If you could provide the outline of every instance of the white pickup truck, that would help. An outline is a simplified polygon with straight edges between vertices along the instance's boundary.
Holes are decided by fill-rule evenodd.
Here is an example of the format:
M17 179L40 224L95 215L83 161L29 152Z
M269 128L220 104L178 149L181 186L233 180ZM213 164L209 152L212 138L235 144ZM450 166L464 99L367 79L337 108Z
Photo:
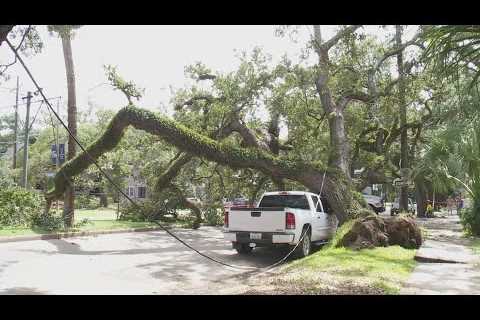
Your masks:
M225 211L224 232L224 238L232 242L232 246L241 254L250 253L254 247L267 246L296 246L304 233L305 235L293 254L298 257L304 257L310 253L312 243L324 242L333 237L339 224L336 216L325 207L317 194L300 191L278 191L264 193L256 208L233 208Z

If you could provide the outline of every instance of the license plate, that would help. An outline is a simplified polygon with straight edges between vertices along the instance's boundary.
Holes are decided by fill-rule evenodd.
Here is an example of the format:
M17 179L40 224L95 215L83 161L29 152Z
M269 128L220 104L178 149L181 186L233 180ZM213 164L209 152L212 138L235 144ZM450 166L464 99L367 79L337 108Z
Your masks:
M260 233L250 233L250 239L254 239L259 240L262 238L262 234Z

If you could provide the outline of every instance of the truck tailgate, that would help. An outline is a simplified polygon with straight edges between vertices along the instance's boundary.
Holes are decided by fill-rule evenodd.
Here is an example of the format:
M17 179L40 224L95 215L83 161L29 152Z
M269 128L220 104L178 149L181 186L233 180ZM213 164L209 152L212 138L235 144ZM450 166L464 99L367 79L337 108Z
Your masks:
M236 209L231 209L229 216L229 231L243 231L266 232L285 232L285 212L284 208L238 208Z

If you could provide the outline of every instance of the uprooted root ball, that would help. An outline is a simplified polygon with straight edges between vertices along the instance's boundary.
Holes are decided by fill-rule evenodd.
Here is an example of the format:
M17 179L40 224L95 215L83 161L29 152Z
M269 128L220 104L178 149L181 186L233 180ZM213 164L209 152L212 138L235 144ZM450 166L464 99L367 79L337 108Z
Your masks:
M413 218L406 216L389 217L385 218L373 215L359 218L354 222L351 228L338 242L337 246L342 246L357 249L370 248L383 246L398 245L408 249L419 248L423 241L420 229Z

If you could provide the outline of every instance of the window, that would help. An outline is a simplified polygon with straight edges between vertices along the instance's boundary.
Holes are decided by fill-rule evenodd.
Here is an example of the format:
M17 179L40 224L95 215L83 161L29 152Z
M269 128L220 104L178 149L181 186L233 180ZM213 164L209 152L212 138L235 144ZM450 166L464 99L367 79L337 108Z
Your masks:
M313 206L316 210L318 213L318 199L317 197L312 195L311 197L313 204Z
M309 210L309 204L307 199L305 195L269 195L263 197L258 207L284 207L300 209L304 209Z
M135 191L134 187L128 187L127 192L128 196L133 197L135 196Z
M316 207L316 212L323 212L322 209L320 201L319 203L319 198L316 196L311 195L313 196L311 196L314 206L315 209Z
M146 196L146 187L138 187L138 198L145 198Z

